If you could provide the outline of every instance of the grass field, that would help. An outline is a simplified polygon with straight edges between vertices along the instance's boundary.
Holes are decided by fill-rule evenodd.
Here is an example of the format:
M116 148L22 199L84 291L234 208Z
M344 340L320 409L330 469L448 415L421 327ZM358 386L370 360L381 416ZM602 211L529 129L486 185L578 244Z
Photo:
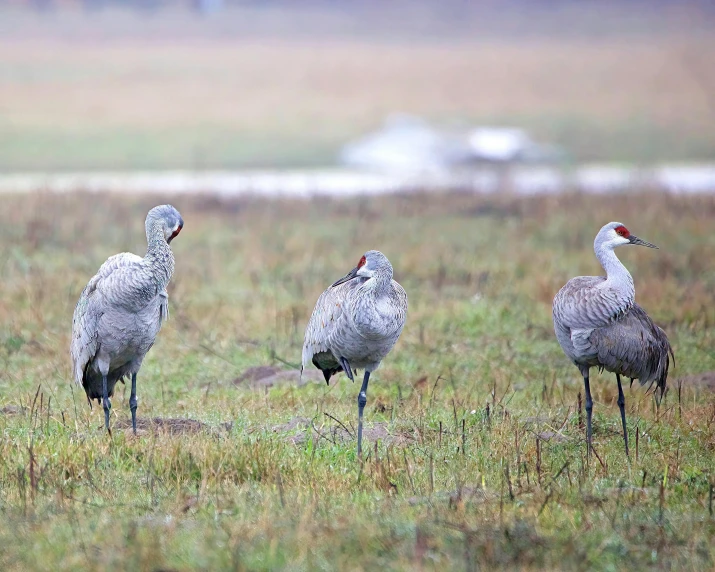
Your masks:
M391 31L401 19L376 16L354 31L349 13L307 17L303 13L230 12L214 19L198 20L186 16L113 12L85 15L72 12L41 16L0 11L0 170L142 169L147 168L220 168L332 164L342 143L377 127L391 112L413 113L445 125L477 123L523 126L542 141L564 146L578 160L650 161L667 160L710 160L715 154L715 104L712 95L715 84L715 27L696 14L669 13L605 15L583 9L579 19L541 20L524 16L514 32L495 16L465 20L461 28L432 17L408 32Z
M0 569L76 570L475 569L711 569L715 564L712 488L715 481L715 269L714 199L637 195L610 198L570 196L517 199L460 195L282 202L184 197L172 201L185 218L185 229L173 245L178 266L170 288L171 315L138 376L140 436L130 435L127 390L113 398L113 438L104 433L101 407L90 410L82 393L70 383L68 350L72 311L82 287L108 255L123 250L144 253L143 220L148 208L166 199L72 195L6 196L0 216L0 515ZM634 275L639 302L669 334L678 360L661 407L640 387L625 390L632 451L630 462L624 456L614 376L592 374L596 458L587 459L577 403L582 381L562 353L552 332L550 306L553 295L570 276L601 272L591 250L599 226L615 218L662 249L621 248L619 254ZM399 343L372 378L366 411L367 461L357 463L355 441L357 387L340 375L329 387L311 377L303 386L291 375L251 383L244 377L249 368L299 363L303 330L319 292L350 269L369 247L388 254L411 302L408 321Z

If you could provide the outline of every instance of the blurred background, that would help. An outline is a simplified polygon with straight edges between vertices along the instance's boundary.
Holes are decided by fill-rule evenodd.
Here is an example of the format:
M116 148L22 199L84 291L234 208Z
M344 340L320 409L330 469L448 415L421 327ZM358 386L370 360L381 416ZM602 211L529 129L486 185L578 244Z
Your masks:
M715 186L715 6L709 1L421 0L31 0L0 0L0 189L51 187L168 190L206 189L229 193L379 192L404 187L466 187L494 191L506 185L525 193L554 191L569 186L593 192L654 185L676 191L711 191ZM516 166L505 179L503 165Z

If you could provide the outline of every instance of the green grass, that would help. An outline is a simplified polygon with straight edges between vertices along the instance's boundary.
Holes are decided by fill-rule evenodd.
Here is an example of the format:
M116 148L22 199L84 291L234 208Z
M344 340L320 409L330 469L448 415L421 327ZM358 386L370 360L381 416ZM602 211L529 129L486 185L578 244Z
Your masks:
M145 211L166 198L71 195L6 196L0 218L0 432L0 567L4 570L53 569L123 570L424 569L708 569L715 565L715 522L707 500L715 475L715 409L712 386L693 382L692 374L715 371L715 201L711 198L678 198L637 194L609 199L575 196L523 199L419 195L350 200L266 201L187 196L170 199L186 219L185 229L173 245L178 266L170 288L171 315L139 375L139 418L193 419L206 424L199 432L128 432L128 390L121 388L113 400L113 438L104 433L101 407L89 408L82 392L71 384L68 350L72 310L82 287L106 257L124 249L142 253ZM626 389L632 457L624 457L614 377L593 372L595 447L601 460L587 459L577 405L582 388L577 369L566 361L552 333L550 305L554 293L570 276L600 272L591 249L594 232L614 218L662 250L623 248L618 252L633 274L640 302L670 336L678 361L660 409L642 388ZM408 322L399 343L372 378L366 411L367 461L360 467L354 442L328 414L355 433L357 388L340 375L328 388L322 381L252 388L232 381L251 366L299 362L303 329L321 289L351 268L369 247L388 254L410 299Z
M42 170L59 172L77 170L145 170L168 169L192 170L238 168L270 168L330 165L336 163L337 151L344 141L334 137L320 138L313 135L308 142L298 133L260 132L251 133L212 125L189 128L146 129L133 127L106 129L83 128L67 132L50 128L7 129L0 139L0 169L12 172Z

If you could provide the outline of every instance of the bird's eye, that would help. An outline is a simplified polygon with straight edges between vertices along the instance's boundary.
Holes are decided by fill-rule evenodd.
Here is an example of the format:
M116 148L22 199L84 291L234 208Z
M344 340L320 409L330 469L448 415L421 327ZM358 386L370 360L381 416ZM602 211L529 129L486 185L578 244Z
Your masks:
M615 228L616 233L620 236L627 238L631 235L627 228L623 226L620 226Z
M363 267L366 263L366 259L364 255L363 255L360 260L357 266L358 269Z

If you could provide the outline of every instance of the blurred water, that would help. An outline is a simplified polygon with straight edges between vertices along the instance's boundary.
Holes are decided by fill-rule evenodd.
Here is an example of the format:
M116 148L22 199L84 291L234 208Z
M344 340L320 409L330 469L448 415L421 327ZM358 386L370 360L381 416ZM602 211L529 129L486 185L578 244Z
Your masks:
M61 193L73 191L131 193L207 193L228 196L309 197L317 195L346 196L381 194L416 191L429 192L457 191L479 193L510 193L520 195L552 194L565 192L602 193L620 193L635 190L648 190L680 194L715 193L715 165L663 165L647 168L626 167L609 165L584 165L567 169L551 167L517 167L487 168L465 172L441 171L417 172L374 172L342 169L254 171L227 171L87 172L47 174L0 174L0 193L52 192Z

